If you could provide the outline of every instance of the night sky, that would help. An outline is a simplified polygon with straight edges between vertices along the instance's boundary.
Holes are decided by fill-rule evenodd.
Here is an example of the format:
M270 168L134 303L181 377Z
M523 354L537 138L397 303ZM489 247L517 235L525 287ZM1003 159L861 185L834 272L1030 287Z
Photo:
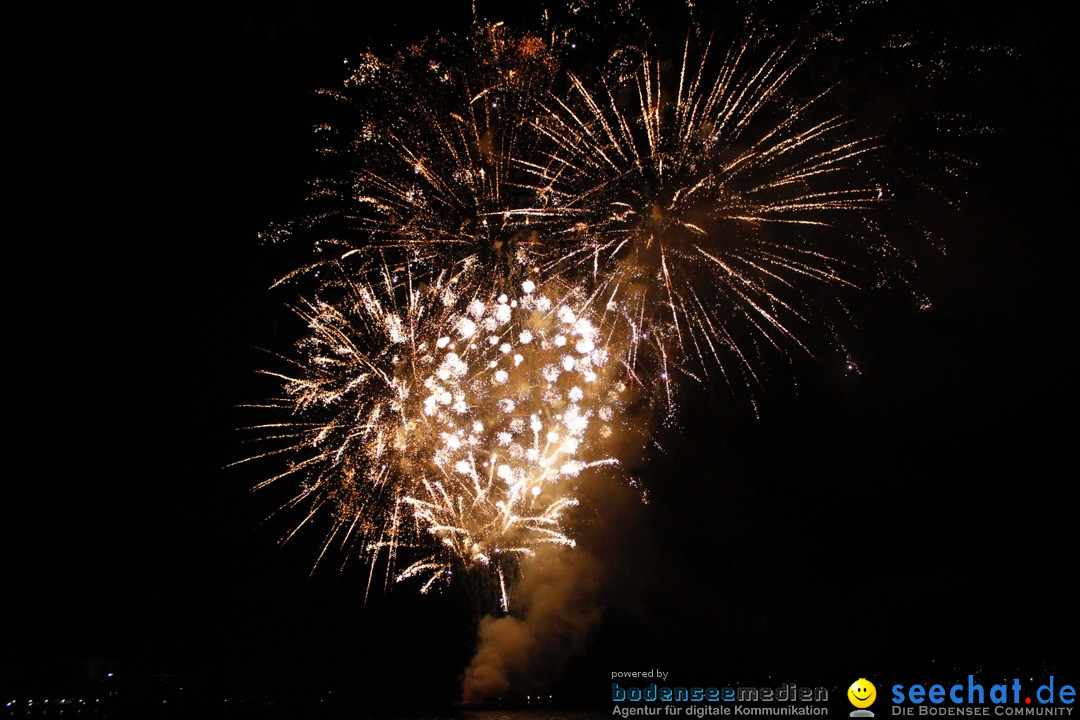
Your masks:
M260 399L270 387L253 372L294 339L287 295L267 288L303 256L297 249L265 246L256 237L270 222L296 216L316 164L310 126L321 118L311 90L340 83L343 59L374 43L415 41L437 27L466 28L471 13L466 1L419 6L403 1L372 12L276 6L200 12L181 5L161 6L148 15L100 9L36 13L5 22L15 55L6 72L8 202L5 365L7 433L0 499L0 692L26 694L78 687L95 658L116 674L181 673L232 690L303 692L350 688L362 697L409 691L437 702L454 700L474 643L469 605L460 591L422 597L406 585L363 601L364 568L310 572L319 533L279 548L280 524L259 525L282 495L248 493L260 472L224 467L245 454L235 429L247 419L235 406ZM685 682L716 683L763 678L845 686L858 676L963 676L978 669L1077 674L1076 406L1074 245L1077 63L1070 19L1030 2L1000 8L964 1L944 11L934 2L896 10L897 20L949 36L1016 46L1019 55L980 78L968 103L1000 130L982 144L961 212L940 221L949 252L925 266L919 283L935 303L929 312L891 294L866 294L857 308L859 326L845 335L862 372L848 373L840 357L800 358L764 390L756 418L744 398L721 387L689 394L678 430L659 430L663 451L637 473L651 490L643 524L622 530L627 555L612 574L620 586L589 646L565 667L555 691L581 702L603 701L611 670L661 666ZM506 18L532 17L528 4Z

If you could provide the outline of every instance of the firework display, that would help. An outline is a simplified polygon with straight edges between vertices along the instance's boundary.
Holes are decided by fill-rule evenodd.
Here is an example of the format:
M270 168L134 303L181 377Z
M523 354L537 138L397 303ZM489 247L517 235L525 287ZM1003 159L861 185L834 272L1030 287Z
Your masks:
M430 263L440 269L456 261L481 260L488 275L523 264L523 244L540 241L531 231L531 219L519 209L533 203L534 190L524 183L519 163L537 152L538 137L534 124L560 66L558 58L565 41L555 34L515 33L501 24L482 24L464 37L437 36L385 59L368 53L347 64L349 73L341 89L320 91L342 117L340 124L325 123L315 127L321 150L333 163L331 171L313 182L310 214L275 231L314 237L320 259L333 263L358 255L363 259L378 251L398 263Z
M805 286L850 284L848 263L839 259L835 235L857 230L861 215L885 199L884 189L867 169L877 141L853 131L851 121L827 111L828 90L804 100L790 94L786 87L806 57L789 48L753 38L719 52L707 40L696 61L688 38L680 65L670 73L645 49L622 49L609 60L609 71L591 85L568 72L566 92L548 97L536 127L545 140L545 164L529 168L541 206L523 211L540 220L545 270L588 277L609 300L609 307L625 322L632 367L657 369L670 402L672 371L727 369L733 359L742 371L754 374L753 342L802 345L797 332L815 305ZM712 68L711 55L724 54ZM655 352L638 353L643 344Z
M728 43L691 29L672 63L648 42L621 46L585 73L570 67L571 32L517 33L500 24L478 23L463 37L437 36L385 58L368 53L352 64L342 90L327 91L344 119L317 127L333 172L313 182L308 215L273 232L313 242L316 259L287 277L310 286L296 310L308 328L288 371L276 372L285 392L269 406L289 417L254 428L267 448L250 459L287 457L288 466L262 484L287 480L300 486L287 505L304 508L295 531L317 517L333 518L320 558L336 546L369 562L369 589L378 573L389 582L417 579L423 592L460 572L479 573L498 586L498 603L507 611L518 560L542 545L574 546L566 518L579 500L577 476L619 466L613 437L632 431L623 410L632 392L643 392L653 407L673 414L681 381L697 382L714 373L755 383L762 352L810 351L802 337L841 289L855 287L870 265L893 252L872 218L892 197L876 171L881 140L832 107L833 86L801 81L820 35L788 43L749 29Z
M385 268L380 282L360 283L345 275L339 279L336 301L311 301L296 310L311 332L300 344L303 354L294 374L278 374L286 393L275 405L294 411L294 419L257 428L276 447L256 457L288 453L294 462L265 485L289 476L300 477L300 491L288 504L306 506L305 523L326 507L335 519L322 552L336 543L375 560L383 553L393 569L401 547L430 550L394 573L394 580L423 577L422 592L452 575L454 567L487 569L499 580L501 605L507 607L506 576L513 573L515 559L540 544L575 545L559 524L566 509L576 504L572 482L585 469L617 463L603 452L623 405L627 388L604 343L594 315L579 293L563 289L555 282L522 281L513 296L495 290L480 294L470 271L442 275L429 285L398 288Z

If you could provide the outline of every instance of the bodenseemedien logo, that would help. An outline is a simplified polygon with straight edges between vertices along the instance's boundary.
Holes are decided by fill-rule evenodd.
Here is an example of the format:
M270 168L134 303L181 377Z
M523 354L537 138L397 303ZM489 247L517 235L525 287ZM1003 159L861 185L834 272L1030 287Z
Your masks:
M651 682L643 686L611 682L612 714L623 718L642 716L662 716L670 719L733 716L828 716L829 691L823 687L801 687L793 683L783 683L776 687L718 686L696 686ZM637 678L656 678L668 682L668 673L660 670L632 671L619 670L612 673L612 679Z
M857 709L850 713L850 717L864 718L869 717L874 717L874 713L868 709L874 702L876 698L876 689L872 683L864 678L858 678L848 689L847 695L850 702Z

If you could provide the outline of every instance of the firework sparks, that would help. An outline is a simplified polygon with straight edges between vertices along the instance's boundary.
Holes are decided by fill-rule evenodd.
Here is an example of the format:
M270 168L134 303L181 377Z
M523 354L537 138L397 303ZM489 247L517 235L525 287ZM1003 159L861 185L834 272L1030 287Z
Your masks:
M558 33L516 33L500 23L482 24L463 38L436 36L384 60L369 53L349 64L350 72L341 90L322 91L350 121L341 125L321 124L315 128L324 154L339 165L313 183L312 212L301 221L276 229L287 233L302 228L318 237L317 246L332 264L353 254L382 253L394 262L432 262L440 268L470 260L483 261L491 273L501 267L521 268L521 245L535 241L528 218L512 211L530 202L531 189L521 184L515 158L531 156L537 137L529 121L542 111L536 102L547 93L559 67L558 55L566 40Z
M522 33L479 22L462 38L436 36L383 60L369 53L352 64L343 91L326 91L348 114L348 122L316 128L336 171L314 182L309 215L285 230L314 240L318 259L289 278L304 277L316 287L297 311L309 327L292 371L279 374L286 394L272 405L292 419L256 428L273 448L254 457L286 456L291 465L263 485L298 477L302 488L287 504L308 509L296 529L326 510L335 518L320 557L335 545L370 560L369 589L380 557L385 560L385 583L417 578L424 592L464 569L497 580L505 609L518 560L543 545L573 546L565 518L579 500L574 478L585 469L617 462L609 447L630 385L644 384L650 397L674 408L678 379L720 373L732 384L759 385L761 361L767 352L812 351L806 331L817 323L832 330L830 309L843 307L840 293L899 255L875 218L893 196L880 168L882 142L835 108L836 87L818 82L806 69L823 34L785 43L749 29L730 46L689 32L675 63L647 45L621 47L588 76L565 68L569 32Z
M588 283L612 323L619 322L625 364L673 404L677 376L698 378L718 368L728 378L760 385L758 368L765 348L813 350L804 340L816 320L826 327L839 290L859 284L891 249L874 216L892 196L876 169L881 142L832 107L835 88L804 80L817 37L782 44L760 31L728 46L687 36L679 62L669 66L649 47L622 47L591 78L562 67L567 33L519 34L497 25L480 25L457 46L442 35L385 61L368 54L353 66L344 92L330 92L360 119L354 132L321 125L328 154L343 162L344 172L317 181L312 198L319 209L304 221L330 263L390 252L393 264L439 269L468 260L486 268L476 277L517 277L526 266L573 284Z
M580 293L552 292L557 285L524 281L513 297L505 293L477 294L467 271L443 277L429 286L395 289L390 270L384 269L377 285L343 280L337 302L311 302L298 311L309 327L295 373L280 375L286 394L277 404L294 412L294 421L255 428L284 445L255 456L289 453L293 465L263 485L291 476L301 476L301 491L288 503L309 508L300 526L325 507L335 519L322 548L351 547L374 562L383 554L390 579L423 578L422 592L451 577L454 567L489 570L504 588L519 556L531 554L539 544L574 545L562 525L564 513L578 502L573 494L575 479L585 469L616 463L604 450L627 390ZM403 547L421 555L399 571L392 570ZM507 606L505 589L499 601Z
M653 369L671 397L672 370L726 370L733 360L756 381L755 347L759 339L776 348L805 347L799 334L813 308L806 286L836 287L853 284L850 247L840 250L837 241L873 243L863 220L887 198L885 188L867 169L879 142L856 132L850 120L828 110L829 88L803 100L788 88L807 56L786 45L767 50L767 41L755 37L719 52L708 43L696 54L688 37L676 72L666 73L662 63L646 50L624 49L612 56L608 71L591 84L569 73L565 92L549 94L535 128L546 140L542 162L520 161L542 203L519 211L531 218L550 242L541 249L547 257L535 259L548 272L590 278L610 300L608 308L625 321L630 366ZM655 352L638 355L644 345Z

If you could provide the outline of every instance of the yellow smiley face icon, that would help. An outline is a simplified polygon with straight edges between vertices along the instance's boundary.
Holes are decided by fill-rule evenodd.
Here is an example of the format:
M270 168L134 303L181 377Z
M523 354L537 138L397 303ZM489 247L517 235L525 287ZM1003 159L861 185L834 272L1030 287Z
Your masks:
M847 695L849 700L854 707L862 709L868 707L873 704L876 698L876 690L873 684L864 678L860 678L849 687Z

